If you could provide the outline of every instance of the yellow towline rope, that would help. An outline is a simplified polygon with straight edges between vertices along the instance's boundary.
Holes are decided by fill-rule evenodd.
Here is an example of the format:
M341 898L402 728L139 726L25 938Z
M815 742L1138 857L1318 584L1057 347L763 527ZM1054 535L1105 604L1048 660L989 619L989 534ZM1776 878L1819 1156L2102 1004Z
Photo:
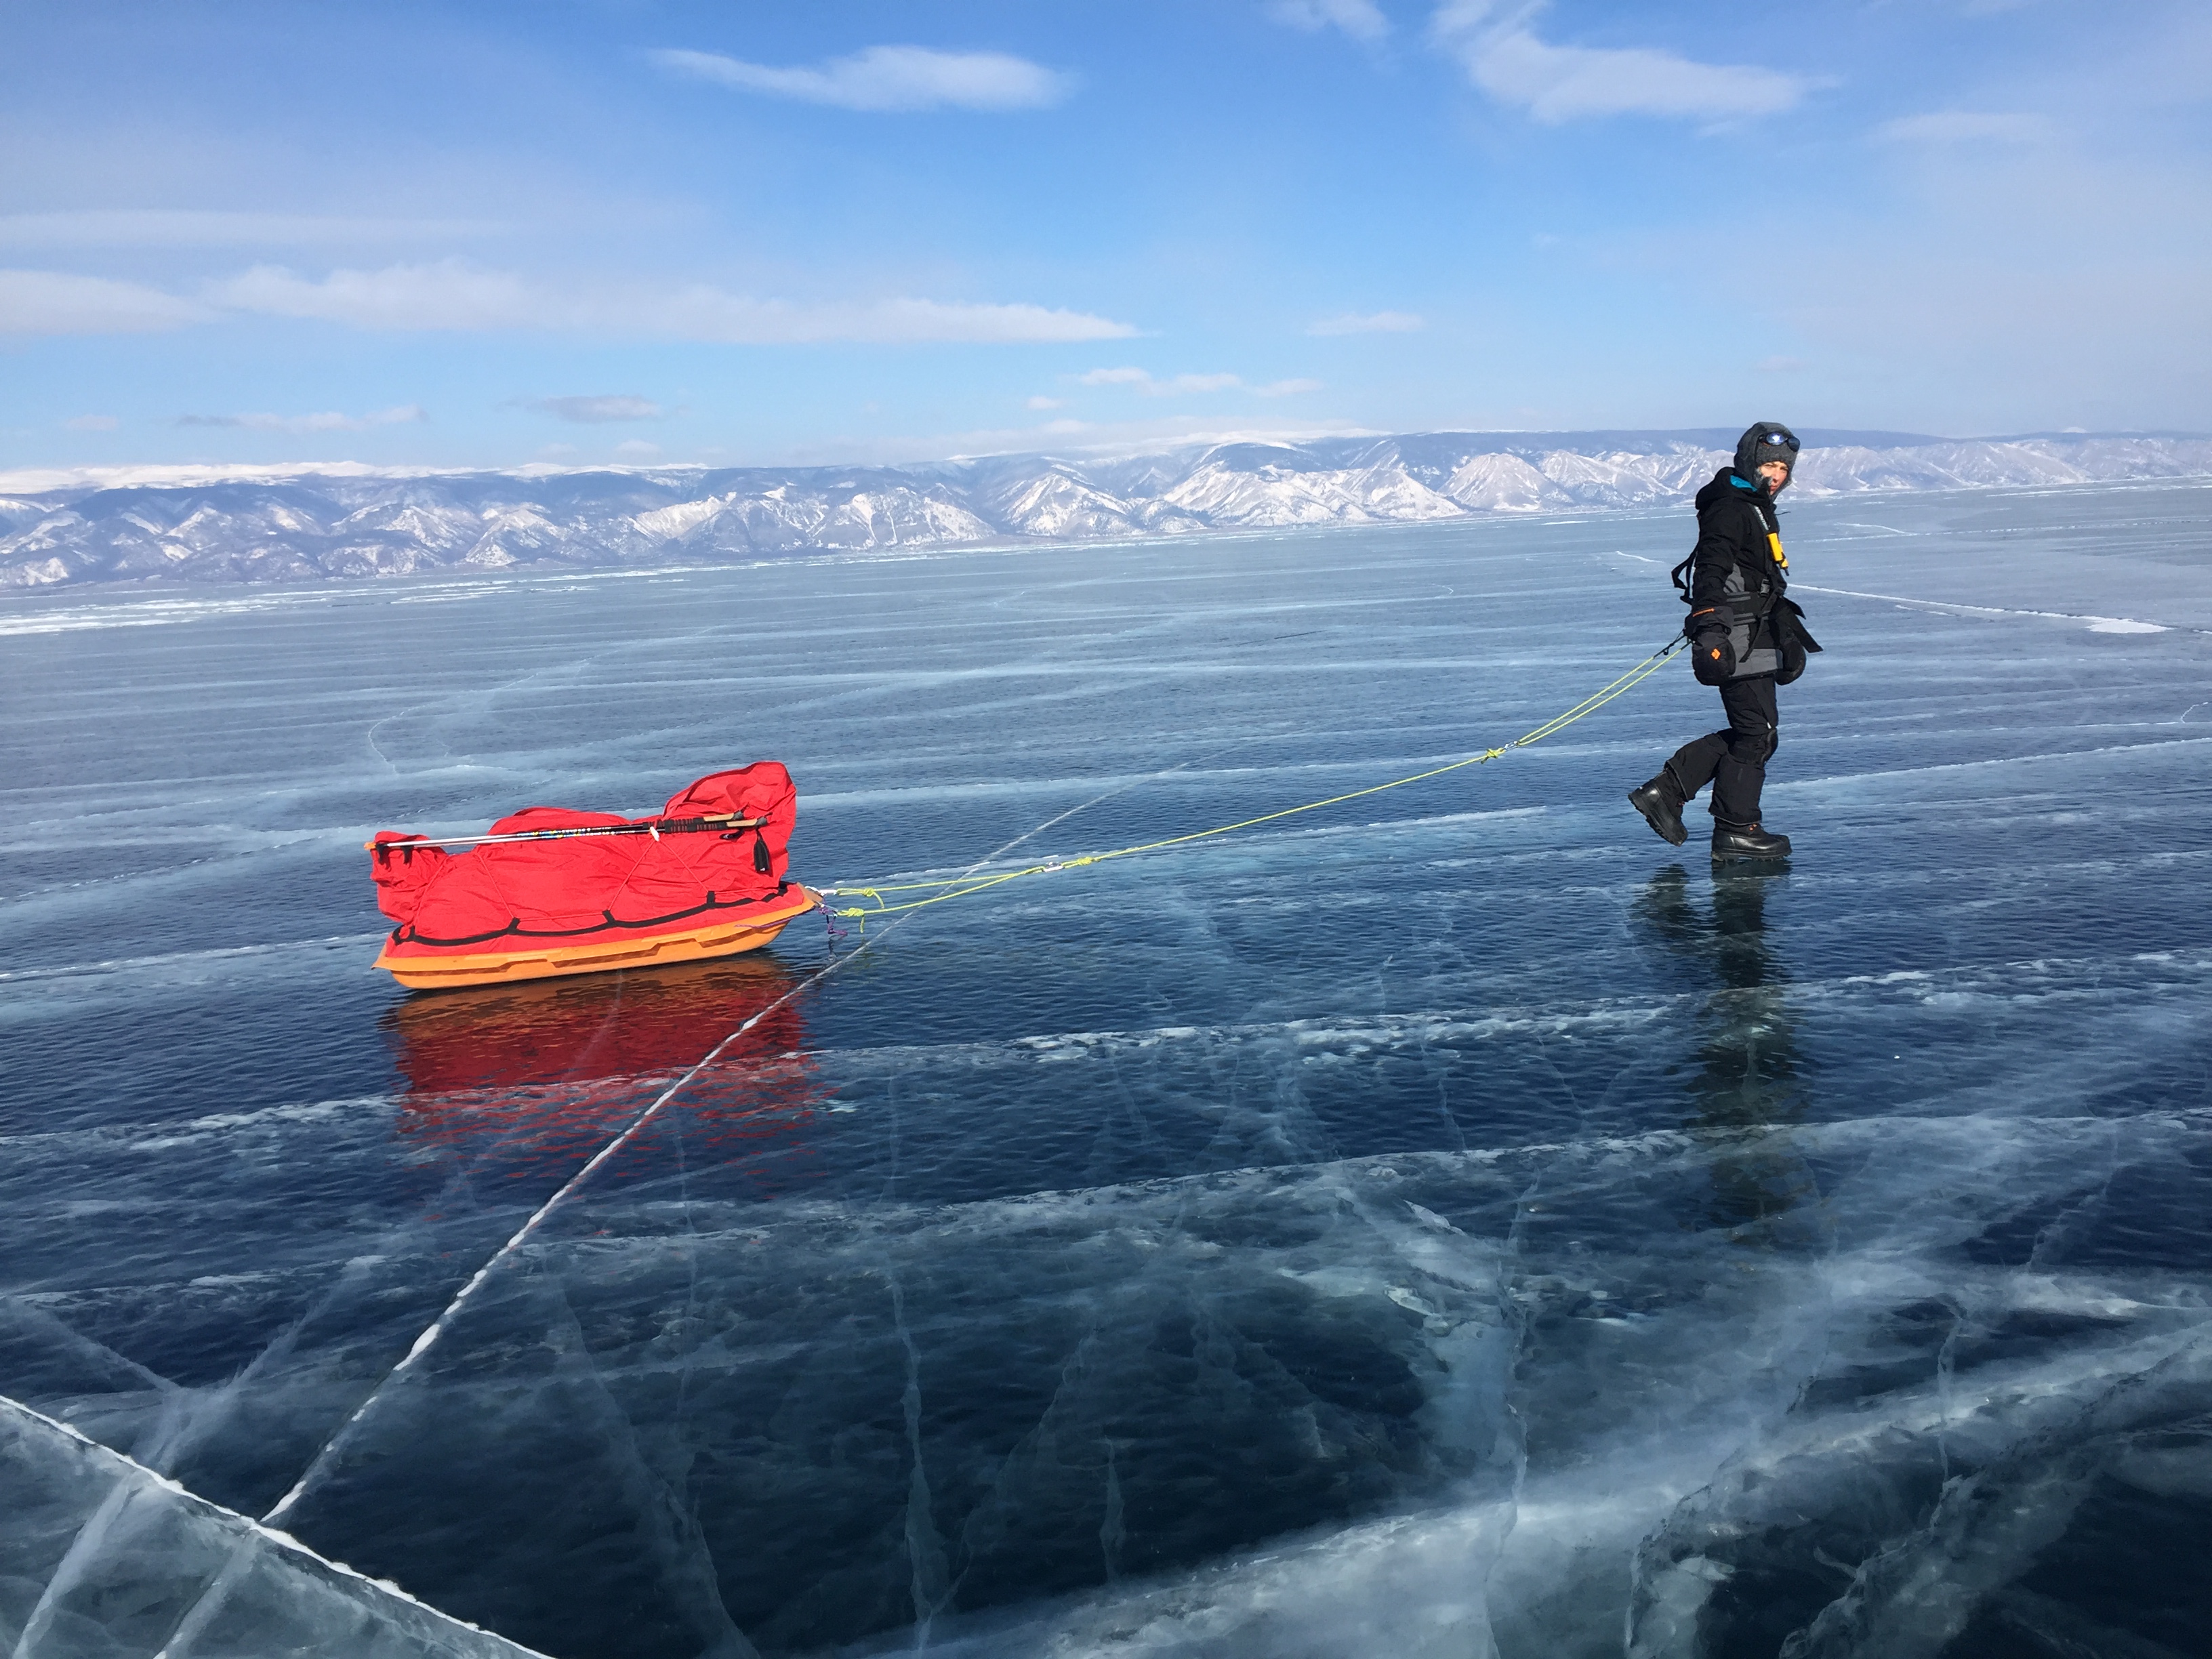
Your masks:
M1208 839L1392 790L1488 762L1557 733L1633 689L1653 673L1686 642L1679 638L1586 698L1517 738L1465 758L1392 781L1210 829L1077 858L1051 860L983 878L957 878L905 884L827 887L818 890L826 896L854 896L874 899L875 904L836 908L830 913L840 917L865 918L915 909L976 894L1020 878L1080 867ZM944 889L926 898L886 904L884 894Z

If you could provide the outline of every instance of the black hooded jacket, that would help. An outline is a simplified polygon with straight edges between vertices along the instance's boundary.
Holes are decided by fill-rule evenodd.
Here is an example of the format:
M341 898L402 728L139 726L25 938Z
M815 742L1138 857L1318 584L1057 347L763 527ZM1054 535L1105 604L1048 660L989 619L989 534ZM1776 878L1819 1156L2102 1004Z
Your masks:
M1801 626L1799 608L1785 599L1787 572L1771 494L1764 485L1747 483L1733 467L1721 469L1694 498L1700 534L1686 565L1686 595L1692 609L1684 630L1692 637L1717 628L1726 629L1733 649L1732 678L1772 673L1786 684L1803 670L1805 652L1820 649Z

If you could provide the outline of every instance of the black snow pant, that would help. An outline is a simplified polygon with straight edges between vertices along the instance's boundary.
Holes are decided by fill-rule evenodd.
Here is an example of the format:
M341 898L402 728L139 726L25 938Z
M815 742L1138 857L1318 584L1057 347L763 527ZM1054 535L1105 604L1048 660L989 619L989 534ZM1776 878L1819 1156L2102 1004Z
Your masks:
M1759 823L1765 763L1779 743L1777 686L1773 676L1761 674L1729 681L1718 688L1729 727L1697 738L1677 751L1666 764L1686 799L1694 797L1709 781L1715 784L1710 811L1723 824L1745 828Z

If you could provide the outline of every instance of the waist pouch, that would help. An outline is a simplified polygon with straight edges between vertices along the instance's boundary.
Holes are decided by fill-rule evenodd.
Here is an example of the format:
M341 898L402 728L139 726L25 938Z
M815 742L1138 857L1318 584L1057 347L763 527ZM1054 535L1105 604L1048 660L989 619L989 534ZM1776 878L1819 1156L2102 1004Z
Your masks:
M1803 611L1795 602L1783 598L1772 612L1774 632L1780 659L1776 678L1778 684L1790 684L1804 673L1810 653L1821 652L1822 648L1803 624Z

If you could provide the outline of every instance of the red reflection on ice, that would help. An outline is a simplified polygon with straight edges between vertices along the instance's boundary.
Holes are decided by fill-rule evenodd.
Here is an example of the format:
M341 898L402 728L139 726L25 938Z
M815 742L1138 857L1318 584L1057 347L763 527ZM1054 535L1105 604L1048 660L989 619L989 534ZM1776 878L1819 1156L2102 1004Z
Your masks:
M690 1081L635 1143L592 1178L596 1185L651 1179L678 1158L692 1170L734 1162L759 1161L756 1190L781 1190L811 1172L804 1131L821 1103L815 1062L804 1054L805 1029L791 972L771 957L763 956L413 997L392 1008L382 1021L405 1085L396 1130L409 1146L462 1161L474 1175L564 1179L637 1118L663 1092L750 1018L763 1017Z

